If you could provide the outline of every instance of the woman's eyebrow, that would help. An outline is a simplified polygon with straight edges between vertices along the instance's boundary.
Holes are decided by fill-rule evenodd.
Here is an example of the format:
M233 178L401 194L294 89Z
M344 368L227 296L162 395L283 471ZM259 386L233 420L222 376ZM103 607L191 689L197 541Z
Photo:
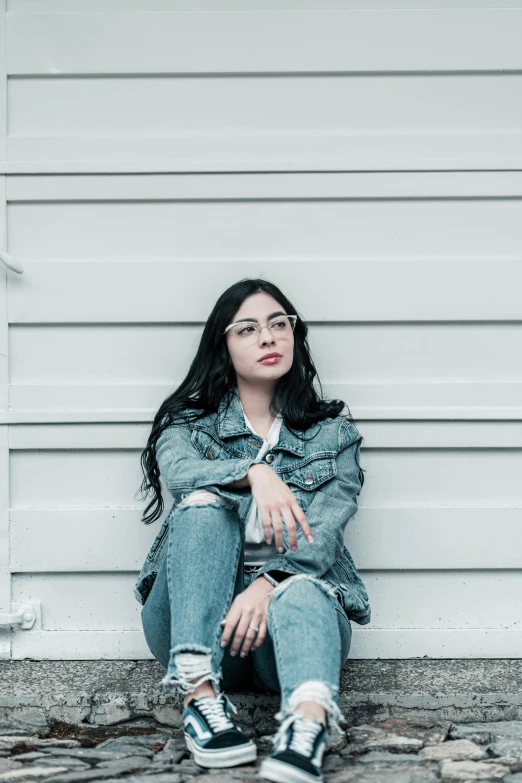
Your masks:
M276 311L267 316L267 320L268 320L275 316L280 315L286 315L286 313L282 311ZM246 321L258 323L257 319L251 318L241 318L243 319L238 319L237 323Z

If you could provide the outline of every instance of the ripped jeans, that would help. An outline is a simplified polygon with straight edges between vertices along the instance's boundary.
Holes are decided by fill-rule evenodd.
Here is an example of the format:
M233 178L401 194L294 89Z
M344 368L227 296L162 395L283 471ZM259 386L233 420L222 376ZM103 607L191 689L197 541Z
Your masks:
M210 679L218 696L222 688L227 691L249 691L281 693L280 709L274 717L281 722L303 701L315 701L323 706L327 714L327 732L330 737L341 731L337 721L345 719L338 706L340 673L349 653L352 632L350 622L339 602L319 578L301 574L289 577L273 590L267 617L267 634L260 648L250 651L245 658L230 655L235 629L225 649L220 646L222 628L220 624L225 618L235 596L247 588L257 574L239 570L242 541L236 509L227 498L201 490L189 494L177 507L170 520L167 546L156 580L141 612L145 639L153 655L168 670L161 682L164 693L192 692L196 685L189 681L198 677L197 684ZM226 697L234 712L236 706ZM203 654L185 656L196 651Z

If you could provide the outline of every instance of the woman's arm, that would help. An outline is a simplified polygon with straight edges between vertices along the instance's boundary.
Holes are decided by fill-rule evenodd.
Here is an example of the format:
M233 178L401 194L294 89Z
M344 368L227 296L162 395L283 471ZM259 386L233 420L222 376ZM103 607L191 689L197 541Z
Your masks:
M252 469L257 469L255 465L249 466L249 468L246 476L228 485L228 487L232 489L239 488L246 488L251 486L251 482L250 478ZM267 468L271 470L270 466L265 463L256 463L262 465Z
M161 476L168 490L174 495L176 490L199 489L214 486L219 493L219 486L229 487L246 479L250 467L257 463L256 459L248 458L235 458L214 460L202 458L192 442L189 424L180 424L167 427L161 434L156 443L156 457Z
M275 555L264 563L256 578L260 578L264 572L278 571L309 574L319 576L326 572L342 553L344 533L348 521L358 510L357 496L361 488L359 477L359 457L362 437L354 425L348 424L344 427L343 446L336 458L337 474L315 491L314 498L305 512L314 536L314 542L309 543L303 535L299 537L297 552L288 551Z

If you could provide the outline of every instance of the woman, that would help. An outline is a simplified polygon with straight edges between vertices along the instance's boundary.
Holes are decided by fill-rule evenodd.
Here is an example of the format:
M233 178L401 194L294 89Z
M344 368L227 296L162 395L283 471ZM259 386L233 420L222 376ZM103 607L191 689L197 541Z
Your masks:
M344 718L338 706L340 673L352 643L350 618L363 625L371 621L367 592L344 542L344 527L358 509L356 498L365 480L359 462L362 437L347 416L341 414L343 401L323 401L312 386L317 373L310 355L306 325L278 287L262 279L245 279L233 285L221 295L207 321L195 357L182 384L159 408L141 463L146 477L141 490L153 489L154 499L145 510L143 521L150 524L163 513L160 474L174 502L148 554L134 591L141 604L144 633L151 652L168 670L162 682L164 693L184 692L182 721L187 745L197 763L205 767L228 767L256 760L256 747L229 716L238 711L221 689L265 691L282 694L273 751L261 764L260 776L271 781L322 781L322 757L328 741ZM157 507L149 518L145 515L155 502Z

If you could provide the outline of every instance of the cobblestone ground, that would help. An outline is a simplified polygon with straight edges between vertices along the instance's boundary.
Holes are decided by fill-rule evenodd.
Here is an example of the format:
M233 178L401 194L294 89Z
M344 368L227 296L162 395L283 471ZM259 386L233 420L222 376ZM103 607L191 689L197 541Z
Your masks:
M0 724L0 783L39 780L49 783L80 783L87 781L142 783L189 783L197 778L199 783L209 779L214 782L262 780L257 772L262 758L272 750L271 735L263 735L248 727L243 727L249 736L253 737L258 747L258 757L256 763L220 770L206 770L194 763L185 747L182 730L165 726L148 719L139 719L109 726L77 725L53 722L46 727L30 727L26 724ZM491 781L522 783L522 721L502 721L485 723L455 723L451 721L416 719L391 719L384 722L346 727L345 734L328 747L324 758L323 772L326 783L357 781L361 783L431 783L435 781L460 781L464 783Z

